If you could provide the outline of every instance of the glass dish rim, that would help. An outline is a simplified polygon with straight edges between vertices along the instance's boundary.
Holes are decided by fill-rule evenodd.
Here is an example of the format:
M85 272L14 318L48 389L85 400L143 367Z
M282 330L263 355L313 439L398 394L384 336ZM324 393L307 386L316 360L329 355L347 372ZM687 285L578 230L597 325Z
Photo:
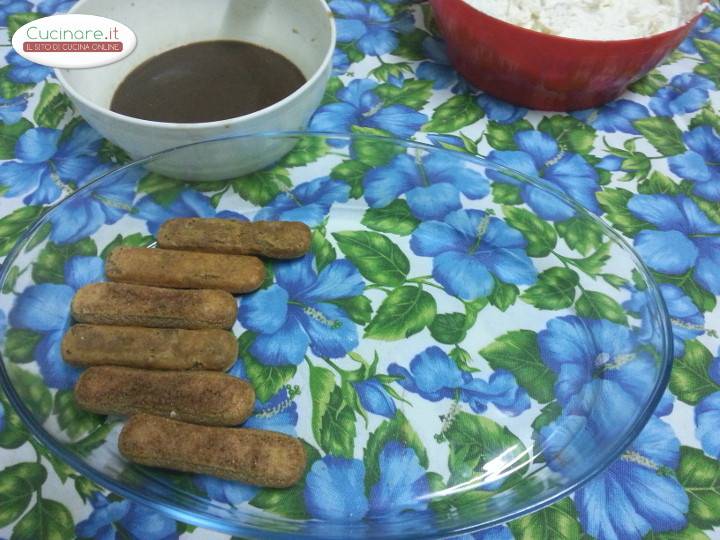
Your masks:
M344 140L349 143L358 139L381 141L430 152L442 152L461 160L508 173L537 188L556 196L586 218L593 220L609 238L627 253L646 283L660 320L661 340L665 354L652 393L633 422L632 426L595 467L566 487L534 503L496 519L478 524L455 527L437 528L421 534L413 534L413 539L433 538L475 533L510 521L542 509L569 495L609 467L636 438L651 418L668 384L673 364L673 346L671 320L658 285L649 269L634 249L622 235L603 220L555 187L511 168L490 162L483 156L466 153L411 140L373 135L309 130L305 131L266 131L203 140L170 148L127 163L102 174L47 208L20 236L0 266L0 283L4 282L13 262L22 248L53 211L75 197L84 194L107 177L142 165L183 149L218 142L251 139L291 138L312 137ZM199 510L188 510L171 501L159 501L154 497L134 488L127 487L89 465L64 448L65 444L57 440L38 423L15 390L7 372L4 360L0 351L0 387L32 435L63 461L94 482L114 493L149 507L182 522L230 534L243 536L261 533L268 538L318 538L304 532L270 531L256 527L229 523L221 518ZM405 538L392 533L382 538Z

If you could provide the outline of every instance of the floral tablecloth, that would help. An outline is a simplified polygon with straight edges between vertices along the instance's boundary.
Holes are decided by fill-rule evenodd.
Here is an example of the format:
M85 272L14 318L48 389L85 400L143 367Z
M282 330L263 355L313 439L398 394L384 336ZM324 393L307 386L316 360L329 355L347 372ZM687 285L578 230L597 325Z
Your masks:
M698 540L720 536L720 359L718 355L720 318L720 134L720 11L711 10L665 64L637 83L620 99L600 109L568 114L539 113L518 108L476 91L451 68L427 4L398 0L330 0L338 22L338 44L334 58L334 77L311 127L322 130L345 131L356 125L502 160L531 175L538 175L559 187L622 231L655 273L673 318L676 360L668 394L657 414L663 437L646 437L632 449L643 459L618 462L566 500L538 513L473 536L485 540L565 538ZM127 159L121 151L104 141L77 117L53 76L52 70L26 62L7 45L14 29L35 18L69 9L72 0L0 0L3 45L0 77L0 256L6 255L19 235L48 206L98 174ZM227 538L222 534L195 529L105 491L55 459L29 437L4 396L0 395L0 537L18 539L113 538ZM577 250L591 257L597 245L592 235L582 234L563 213L567 206L534 208L534 200L524 201L545 219L555 222L558 233ZM111 217L98 210L55 224L54 237L63 241ZM18 485L18 465L31 462L40 463L31 492ZM517 196L523 193L498 191L492 194L497 203Z

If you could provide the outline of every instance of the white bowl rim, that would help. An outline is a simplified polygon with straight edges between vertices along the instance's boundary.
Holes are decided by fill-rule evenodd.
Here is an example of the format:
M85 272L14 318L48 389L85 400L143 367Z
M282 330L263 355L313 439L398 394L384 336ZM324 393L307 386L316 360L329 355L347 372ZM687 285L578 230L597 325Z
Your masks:
M334 16L330 8L324 0L315 0L324 10L327 14L330 26L329 46L320 65L306 82L292 93L281 100L267 107L245 115L207 122L183 123L152 121L121 114L101 106L79 93L68 81L64 75L65 69L55 69L55 75L65 92L72 98L92 110L108 117L141 127L149 127L173 130L188 130L192 131L227 126L246 121L254 120L274 113L293 101L314 86L323 75L332 61L336 43L336 26ZM80 12L84 6L93 0L79 0L68 12L68 14Z

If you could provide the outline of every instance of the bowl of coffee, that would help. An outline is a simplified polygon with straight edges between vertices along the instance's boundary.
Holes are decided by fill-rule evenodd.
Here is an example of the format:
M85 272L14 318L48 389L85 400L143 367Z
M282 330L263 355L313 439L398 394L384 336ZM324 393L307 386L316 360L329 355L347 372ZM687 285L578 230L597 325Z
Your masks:
M235 177L261 168L278 160L292 148L270 138L263 142L239 139L235 136L256 132L301 130L305 128L313 112L320 103L331 72L335 33L334 20L324 0L203 0L136 0L125 2L113 0L80 0L70 12L104 16L127 25L137 36L137 49L120 61L94 69L57 69L58 80L82 116L105 137L122 148L135 159L164 150L203 140L236 137L226 143L213 144L211 153L181 152L182 159L153 161L148 167L162 174L189 180L215 180Z

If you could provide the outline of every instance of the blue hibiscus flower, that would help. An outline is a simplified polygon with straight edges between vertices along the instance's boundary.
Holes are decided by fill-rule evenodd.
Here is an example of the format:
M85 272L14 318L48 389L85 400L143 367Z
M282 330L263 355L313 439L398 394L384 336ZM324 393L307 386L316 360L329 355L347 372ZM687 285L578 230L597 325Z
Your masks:
M113 224L130 211L132 207L138 180L146 173L138 168L131 168L118 173L116 178L112 182L101 185L81 194L77 195L55 210L49 215L48 220L52 225L50 239L57 244L73 243L90 236L100 229L103 224ZM85 180L79 183L80 186L101 175L113 169L112 165L104 164L91 171Z
M322 177L296 186L290 191L282 192L278 195L256 215L256 220L268 220L301 221L312 227L319 225L324 219L333 203L347 201L350 193L350 185L344 182L334 181L328 177Z
M145 221L149 232L154 236L162 224L169 219L181 217L214 217L247 221L246 217L235 212L229 211L216 212L208 197L194 190L184 189L172 202L166 205L159 204L151 195L142 198L135 204L135 211L132 216Z
M51 15L55 13L64 13L68 11L76 2L76 0L43 0L37 4L37 8L38 12L48 15Z
M0 98L0 121L7 125L17 123L22 117L27 105L27 98L24 94L8 99Z
M452 65L447 55L445 42L441 39L434 36L427 36L422 43L422 47L425 57L429 60L423 60L416 68L415 74L418 79L433 81L433 88L437 90L452 86L451 91L458 94L472 91L470 84L462 77L458 73Z
M628 208L634 216L655 226L656 230L642 230L635 237L634 244L637 251L649 267L659 272L676 275L691 271L694 278L701 286L715 294L720 294L720 225L713 222L700 209L695 202L685 196L651 195L637 194L628 201Z
M29 84L36 84L46 79L53 72L52 68L40 65L32 62L24 58L12 49L5 57L9 68L7 75L10 80L16 83Z
M684 133L683 138L688 150L682 154L669 157L670 169L677 175L694 183L693 193L713 201L720 201L720 138L711 126L701 126Z
M477 98L477 102L483 109L488 119L503 124L509 124L517 121L525 117L529 109L515 106L502 100L496 98L487 94L480 94Z
M590 211L599 214L600 210L595 194L601 189L598 183L598 173L583 157L578 154L561 150L556 141L548 134L538 131L527 130L516 133L513 138L519 149L515 151L492 151L488 156L488 161L513 169L532 177L536 177L561 190ZM499 182L519 186L522 198L541 218L554 221L563 221L574 216L575 212L572 208L553 196L538 188L520 181L500 172L488 170L486 175Z
M347 260L333 261L318 273L313 268L311 256L275 265L276 284L242 298L237 319L248 329L258 334L250 348L250 352L262 363L268 365L297 365L302 362L308 346L317 356L335 358L342 357L356 346L358 342L356 325L349 319L345 311L331 301L362 294L364 283L356 268Z
M530 407L529 397L523 388L519 387L512 373L501 369L494 372L487 381L475 378L470 373L460 370L452 359L438 347L433 346L418 354L410 361L410 371L395 363L390 364L387 371L390 375L401 378L398 382L405 390L418 394L428 401L439 401L443 399L456 399L469 404L474 412L481 413L486 410L489 403L494 404L498 409L511 416L516 416Z
M30 204L46 204L52 202L60 196L62 192L60 185L84 180L93 169L98 166L97 152L101 143L101 136L88 125L83 123L77 126L66 140L60 141L61 131L47 128L31 128L20 136L15 147L16 160L3 162L0 166L0 185L7 187L4 197L14 197L28 193L23 202Z
M374 208L386 207L404 193L412 213L420 219L442 219L451 211L460 209L462 205L460 199L461 193L471 199L480 199L489 193L489 182L478 172L466 166L450 154L442 153L427 154L418 159L404 153L397 156L387 165L371 169L365 176L363 181L365 197L369 205Z
M711 20L707 16L703 16L698 21L690 33L679 46L679 49L685 53L690 54L698 54L698 51L694 41L695 39L708 40L718 42L720 42L720 27L715 27Z
M601 131L613 133L617 131L632 134L639 134L633 123L636 120L648 117L649 113L646 107L638 103L625 99L619 99L597 109L588 109L572 113L573 116L583 121L588 123L594 128Z
M410 243L411 248L418 256L433 257L433 277L451 294L465 300L473 300L490 295L494 288L496 279L504 283L526 285L534 283L537 279L537 271L525 251L526 243L524 236L501 220L479 210L458 210L447 215L443 221L430 221L422 223L413 233Z
M146 540L173 540L178 538L175 521L171 518L146 506L126 500L114 501L110 500L99 492L95 492L89 497L93 510L87 519L77 523L75 530L78 537L99 540L141 539Z
M580 488L575 495L575 502L583 528L589 535L600 540L641 540L649 532L678 531L687 525L686 513L689 503L687 494L673 474L668 472L676 468L679 461L680 445L671 427L660 419L652 418L632 445L604 472Z
M673 116L697 111L707 102L710 90L714 89L714 85L709 79L693 73L685 73L674 76L669 84L658 89L650 101L650 107L656 115Z
M702 447L706 454L716 459L720 459L720 391L711 394L703 398L697 405L694 412L696 428L696 436L701 443ZM709 376L716 385L720 385L720 356L713 359L709 367Z
M378 456L380 475L378 482L371 486L367 495L365 489L365 469L363 461L327 455L313 464L306 478L304 497L308 513L313 517L330 521L358 521L367 516L391 515L409 510L424 511L427 507L427 500L423 496L429 492L429 486L425 472L414 450L397 441L390 441L383 447Z
M606 320L586 319L573 316L553 318L538 335L538 343L542 360L557 376L554 391L566 414L589 418L591 428L604 432L616 430L618 425L623 425L646 398L648 392L653 386L656 368L654 361L648 354L638 351L637 338L629 328Z
M84 285L104 280L103 260L97 257L76 256L69 259L64 266L64 284L44 283L28 287L17 297L8 317L11 327L29 330L37 333L42 337L33 350L33 358L38 365L45 383L51 388L64 389L71 389L81 371L63 361L60 349L61 340L70 323L70 305L75 292Z
M337 42L342 43L354 43L363 54L379 56L393 51L398 45L398 33L405 33L411 31L414 27L413 15L408 12L404 11L394 18L386 12L380 5L371 2L367 3L360 0L332 0L328 3L334 13L337 27Z
M2 432L4 428L5 424L5 405L0 400L0 432Z
M659 287L671 318L673 336L674 354L676 358L684 355L685 341L694 338L703 334L705 321L704 316L690 298L676 285L662 283ZM641 330L638 335L639 340L650 342L659 349L662 345L659 334L655 331L658 327L651 307L654 303L647 290L633 290L630 300L623 303L623 307L629 311L638 314L642 322Z
M514 540L514 537L509 528L505 525L500 525L471 534L462 535L462 536L453 537L452 540Z
M345 52L338 48L333 51L333 67L332 72L333 76L337 76L341 75L345 73L349 67L351 63L348 56Z
M310 129L322 131L349 132L354 125L379 129L401 138L408 138L418 131L427 120L427 116L405 105L400 104L384 105L381 99L374 90L379 83L368 79L356 79L349 83L347 87L342 88L335 93L340 102L327 104L320 107L313 117L310 123ZM334 145L345 144L345 142L329 142Z
M371 379L352 383L363 408L369 412L392 419L396 415L397 409L394 400L381 382L375 378Z
M7 26L7 17L15 13L31 12L32 6L30 2L23 0L5 0L0 3L0 26Z

